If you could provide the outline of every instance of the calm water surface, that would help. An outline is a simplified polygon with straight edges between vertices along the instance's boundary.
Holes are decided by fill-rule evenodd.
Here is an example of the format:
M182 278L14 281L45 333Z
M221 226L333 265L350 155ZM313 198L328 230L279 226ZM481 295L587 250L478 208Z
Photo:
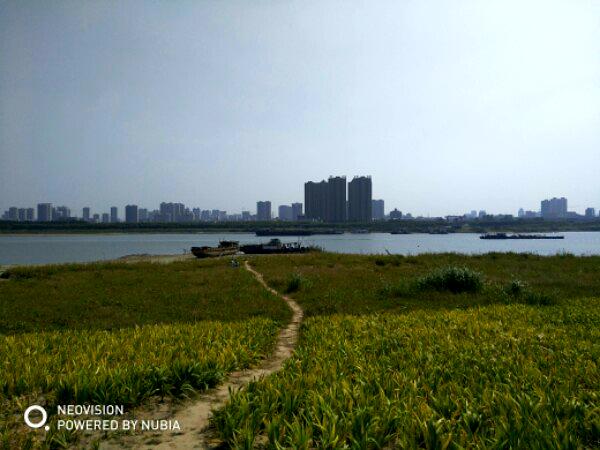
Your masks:
M249 233L145 234L64 235L0 236L0 264L36 264L74 262L83 262L117 258L132 254L173 254L188 251L191 246L216 245L220 239L237 240L242 243L265 242L270 238L257 237ZM494 251L505 252L530 252L545 255L567 252L579 255L600 255L600 233L588 232L565 232L565 240L552 240L488 241L479 239L479 234L459 234L437 235L422 234L392 235L384 233L329 235L302 237L301 242L305 244L322 246L326 251L362 254L381 254L386 252L406 254L453 252L472 254ZM283 242L295 242L299 238L289 237L280 237Z

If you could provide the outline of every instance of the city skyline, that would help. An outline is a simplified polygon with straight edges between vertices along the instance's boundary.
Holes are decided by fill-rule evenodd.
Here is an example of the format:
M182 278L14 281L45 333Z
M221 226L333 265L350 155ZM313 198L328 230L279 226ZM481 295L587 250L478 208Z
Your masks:
M133 0L119 7L99 2L58 1L41 6L31 1L6 1L0 8L0 208L49 202L106 211L110 205L151 204L163 198L232 211L250 210L261 197L278 205L303 198L302 182L329 174L371 174L377 181L376 195L389 205L421 215L439 216L482 208L514 214L515 208L536 209L540 198L563 195L571 200L572 209L580 212L600 199L600 84L600 59L598 55L600 3L562 0L435 2L411 2L291 4L232 2L151 3Z

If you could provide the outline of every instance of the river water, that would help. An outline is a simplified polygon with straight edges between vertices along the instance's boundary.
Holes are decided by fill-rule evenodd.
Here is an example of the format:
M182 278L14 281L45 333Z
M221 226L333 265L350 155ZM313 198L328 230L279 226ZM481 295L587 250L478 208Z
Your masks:
M220 239L239 241L243 243L266 242L269 238L255 236L249 233L164 233L160 234L134 233L121 234L59 235L0 235L0 264L36 264L91 261L113 259L132 254L175 254L189 251L190 246L217 245ZM423 234L393 235L385 233L329 235L318 235L299 238L304 245L316 245L332 252L363 254L384 254L386 250L392 253L411 254L449 252L472 254L491 252L528 252L546 255L566 252L578 255L600 255L600 232L564 232L565 240L480 240L478 234L458 234L436 235ZM283 242L297 242L297 237L280 237Z

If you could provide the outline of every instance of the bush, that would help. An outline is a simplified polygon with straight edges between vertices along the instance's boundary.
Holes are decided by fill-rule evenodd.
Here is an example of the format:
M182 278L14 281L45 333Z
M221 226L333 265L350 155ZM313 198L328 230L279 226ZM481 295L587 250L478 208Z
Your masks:
M449 291L453 293L459 293L468 292L473 293L481 291L483 287L483 277L480 273L465 267L459 267L452 266L444 268L438 269L425 276L418 279L416 285L419 290L426 290Z
M519 297L526 289L526 283L523 282L517 279L514 279L504 287L503 291L508 295L515 297Z
M292 293L298 291L301 287L303 283L303 279L301 275L297 273L294 273L289 280L287 284L287 286L285 290L285 293Z

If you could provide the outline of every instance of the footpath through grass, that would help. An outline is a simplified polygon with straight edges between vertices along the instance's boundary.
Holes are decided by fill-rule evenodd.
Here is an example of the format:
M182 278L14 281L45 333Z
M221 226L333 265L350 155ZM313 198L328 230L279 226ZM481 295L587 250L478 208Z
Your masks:
M225 260L176 262L168 265L144 263L133 264L119 263L53 266L12 269L9 279L0 283L0 349L0 449L38 447L61 448L76 440L76 433L56 432L56 417L50 417L51 432L33 432L23 426L22 413L29 404L42 404L52 416L58 404L101 404L134 406L151 397L179 396L214 386L223 380L227 373L254 365L271 351L281 325L288 321L291 313L282 300L270 294L244 270L230 268Z
M282 371L234 395L231 403L216 415L215 425L225 440L237 449L255 446L307 448L580 448L600 446L599 372L600 344L600 257L578 258L570 256L538 257L533 255L493 254L469 257L458 255L426 255L414 257L380 257L325 254L256 259L255 264L273 287L290 293L311 317L304 323L299 347Z

